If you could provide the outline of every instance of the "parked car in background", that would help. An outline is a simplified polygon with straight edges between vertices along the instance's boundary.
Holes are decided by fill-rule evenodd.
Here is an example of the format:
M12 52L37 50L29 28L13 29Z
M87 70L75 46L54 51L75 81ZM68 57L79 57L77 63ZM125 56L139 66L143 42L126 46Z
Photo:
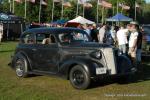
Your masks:
M143 49L143 52L147 54L150 54L150 25L144 25L142 26L143 32L143 39L142 43L143 41L143 47L142 45Z
M92 80L101 78L107 76L112 76L125 75L136 72L135 71L135 69L132 65L130 59L125 56L121 55L118 55L118 53L115 48L109 45L105 44L101 44L93 42L91 42L86 32L80 29L74 28L35 28L27 30L23 33L20 39L20 42L17 47L13 57L12 58L11 67L16 71L16 75L20 77L26 77L30 74L50 75L54 75L68 79L69 79L73 87L79 89L84 89L88 88Z

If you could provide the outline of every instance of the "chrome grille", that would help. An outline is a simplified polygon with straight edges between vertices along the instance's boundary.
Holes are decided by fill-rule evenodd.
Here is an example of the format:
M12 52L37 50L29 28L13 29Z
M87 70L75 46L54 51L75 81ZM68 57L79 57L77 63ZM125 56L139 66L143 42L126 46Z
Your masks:
M104 55L105 62L108 69L109 70L111 70L111 73L112 75L117 73L116 68L116 62L115 55L113 49L114 48L102 48L104 49L100 49L103 51Z

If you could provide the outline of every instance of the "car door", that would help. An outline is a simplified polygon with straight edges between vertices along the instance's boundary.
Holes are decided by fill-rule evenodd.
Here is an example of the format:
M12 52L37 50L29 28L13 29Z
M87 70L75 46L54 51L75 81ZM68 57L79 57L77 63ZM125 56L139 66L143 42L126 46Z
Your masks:
M21 38L21 42L19 47L21 48L19 48L20 52L24 52L27 56L30 62L31 66L31 69L34 65L35 66L34 56L33 53L34 55L35 43L35 34L31 32L29 33L24 33L24 34Z
M43 43L43 40L50 37L48 36L51 34L42 33L40 33L36 35L37 42L35 51L34 56L35 62L36 60L36 65L34 69L37 71L42 71L52 73L57 73L58 71L59 55L59 49L57 43L57 41L53 40L53 43ZM52 38L55 39L55 36L54 35L50 35L54 37ZM41 38L41 37L45 37L46 38ZM44 34L45 36L42 35Z

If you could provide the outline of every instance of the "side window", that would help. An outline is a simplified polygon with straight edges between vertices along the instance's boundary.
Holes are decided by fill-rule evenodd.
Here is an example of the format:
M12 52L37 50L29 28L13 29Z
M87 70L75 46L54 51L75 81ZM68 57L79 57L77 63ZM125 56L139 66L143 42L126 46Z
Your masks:
M35 38L34 34L30 33L27 34L22 37L22 38L21 42L25 44L35 44Z
M42 44L43 40L47 37L46 36L45 34L38 33L36 36L36 43L38 44Z
M47 33L48 34L44 33L46 34L42 33L38 33L36 36L36 43L39 44L43 44L43 45L47 44L51 44L56 43L56 41L55 36Z
M56 40L54 35L50 35L51 43L56 43Z

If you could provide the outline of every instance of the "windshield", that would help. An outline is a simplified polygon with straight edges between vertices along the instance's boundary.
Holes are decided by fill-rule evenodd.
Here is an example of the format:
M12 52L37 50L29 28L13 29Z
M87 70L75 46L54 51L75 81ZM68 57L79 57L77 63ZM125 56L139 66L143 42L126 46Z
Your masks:
M71 32L63 33L59 34L59 39L61 43L65 43L76 42L88 42L89 40L89 39L88 35L84 32L77 32L73 31L75 32Z

